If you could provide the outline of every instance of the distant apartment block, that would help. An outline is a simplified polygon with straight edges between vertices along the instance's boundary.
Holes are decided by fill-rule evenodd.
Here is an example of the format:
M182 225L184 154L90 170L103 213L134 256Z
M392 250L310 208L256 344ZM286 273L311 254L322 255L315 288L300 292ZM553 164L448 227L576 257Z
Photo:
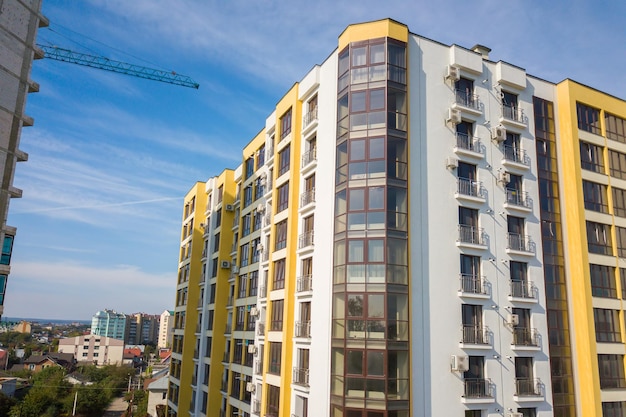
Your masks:
M48 21L40 12L41 0L2 0L0 4L0 242L1 246L0 261L0 317L4 311L4 301L7 285L14 239L16 234L16 228L6 224L8 214L10 199L22 197L22 190L13 186L14 173L17 163L28 160L28 154L19 149L20 139L22 128L34 125L33 118L25 113L26 103L28 93L39 91L39 84L30 79L32 63L33 59L43 58L43 52L36 47L35 42L38 27L47 27Z
M172 331L174 323L173 316L175 311L171 310L166 310L161 314L159 322L158 348L171 348Z
M131 345L148 344L156 344L158 340L159 330L160 326L159 325L160 316L156 315L151 315L143 313L135 313L127 316L127 326L125 338L126 343Z
M92 317L91 334L99 336L103 336L125 341L127 336L127 328L129 320L125 314L110 310L100 310Z
M109 337L95 335L90 335L80 336L65 338L59 340L58 352L73 354L78 362L87 362L99 365L120 365L123 363L124 349L124 341L122 340Z

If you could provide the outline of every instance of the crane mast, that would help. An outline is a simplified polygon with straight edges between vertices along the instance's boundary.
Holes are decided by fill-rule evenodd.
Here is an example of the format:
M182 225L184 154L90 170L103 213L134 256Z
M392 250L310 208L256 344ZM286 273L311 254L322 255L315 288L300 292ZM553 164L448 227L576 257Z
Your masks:
M71 63L95 68L161 82L197 89L199 88L199 84L189 77L175 72L170 72L123 62L110 59L100 56L85 54L54 46L36 45L44 51L44 57L59 61Z

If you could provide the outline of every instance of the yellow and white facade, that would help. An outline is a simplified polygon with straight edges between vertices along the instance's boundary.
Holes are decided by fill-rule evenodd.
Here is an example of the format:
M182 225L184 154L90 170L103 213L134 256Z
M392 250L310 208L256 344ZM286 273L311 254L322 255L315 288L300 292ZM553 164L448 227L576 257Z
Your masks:
M179 270L190 272L177 285L173 360L168 399L170 414L180 416L340 417L479 416L535 417L614 416L626 402L619 390L624 379L624 324L621 295L626 289L621 280L620 237L626 241L626 193L622 206L615 208L622 167L611 169L612 151L626 153L624 101L569 81L554 84L527 74L522 67L489 59L489 48L478 45L471 49L439 43L411 33L404 24L386 19L350 26L339 36L337 49L285 93L266 120L264 128L242 149L242 165L194 186L186 197ZM593 249L613 252L589 253L589 230L608 240L595 239ZM591 160L581 160L582 141L600 148L584 147ZM604 166L604 172L586 170L591 162ZM598 112L581 112L578 102Z

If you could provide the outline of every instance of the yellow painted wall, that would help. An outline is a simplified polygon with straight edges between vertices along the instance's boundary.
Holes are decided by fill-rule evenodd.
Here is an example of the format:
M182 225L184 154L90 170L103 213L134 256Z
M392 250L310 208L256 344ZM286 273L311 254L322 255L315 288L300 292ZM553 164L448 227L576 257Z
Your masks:
M405 25L390 19L383 19L383 20L351 25L346 28L339 37L339 41L338 45L340 51L350 43L355 42L372 39L387 37L406 42L408 41L408 27Z

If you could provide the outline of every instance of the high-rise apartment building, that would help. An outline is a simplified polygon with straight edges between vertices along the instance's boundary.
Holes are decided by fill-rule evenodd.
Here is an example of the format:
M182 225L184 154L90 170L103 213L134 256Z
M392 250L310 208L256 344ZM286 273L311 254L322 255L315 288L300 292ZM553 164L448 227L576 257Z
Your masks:
M626 412L625 335L622 299L626 291L626 197L626 175L625 102L568 80L555 84L527 74L522 67L489 59L489 48L479 45L470 49L440 43L409 32L407 26L389 19L350 26L339 36L337 49L282 96L256 137L243 149L241 166L194 185L185 198L180 252L168 408L175 416L352 417L501 416L522 417L624 416Z
M160 315L159 324L158 340L157 347L160 348L171 348L171 342L173 326L174 322L173 323L174 310L164 310L164 312Z
M126 332L124 340L125 340L127 344L133 345L156 344L159 336L159 324L160 316L141 313L135 313L127 316Z
M115 311L106 309L96 312L92 317L91 330L91 334L100 336L104 336L120 340L125 341L128 333L128 329L129 321L126 315Z
M28 160L28 155L19 149L20 138L22 127L33 126L33 118L25 113L27 93L39 91L39 85L30 78L33 59L43 58L43 53L34 45L38 28L47 26L48 20L40 14L41 0L2 0L0 4L0 161L0 241L2 245L2 251L0 255L0 317L3 313L7 281L10 270L10 263L16 228L6 224L11 198L20 198L23 191L13 186L14 173L17 163Z

